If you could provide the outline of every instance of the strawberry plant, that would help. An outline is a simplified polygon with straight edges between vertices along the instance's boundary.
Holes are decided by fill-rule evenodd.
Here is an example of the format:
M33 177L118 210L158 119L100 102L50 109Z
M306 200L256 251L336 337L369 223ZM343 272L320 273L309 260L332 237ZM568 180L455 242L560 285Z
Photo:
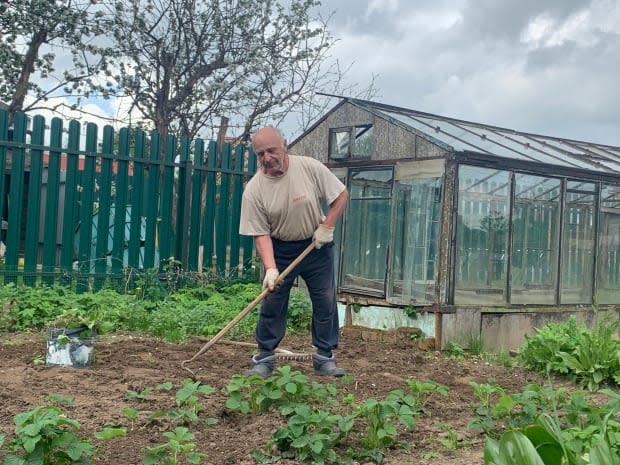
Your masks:
M309 405L300 405L295 406L293 415L289 419L286 427L280 428L272 435L272 441L284 458L291 458L296 459L300 462L310 461L311 463L319 465L331 463L341 463L335 448L349 432L353 428L354 422L353 417L344 417L322 409L314 410Z
M92 444L88 441L80 439L75 433L81 428L78 422L64 415L60 408L49 406L38 406L30 410L16 415L14 419L15 426L15 438L11 441L10 446L12 453L5 458L5 464L29 464L52 465L75 464L90 464L94 451Z
M166 432L162 434L169 440L167 442L154 446L145 448L146 455L144 461L144 465L154 465L158 464L167 465L178 465L183 463L194 464L199 464L207 454L195 451L194 434L184 427L177 427L174 432Z

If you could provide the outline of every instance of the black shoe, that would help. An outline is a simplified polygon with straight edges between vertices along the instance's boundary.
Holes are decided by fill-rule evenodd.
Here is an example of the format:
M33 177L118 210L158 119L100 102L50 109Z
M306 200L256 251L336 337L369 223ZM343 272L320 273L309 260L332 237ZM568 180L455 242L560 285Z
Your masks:
M345 375L344 369L337 367L334 354L330 357L323 356L316 353L312 355L314 371L316 375L324 376L328 376L341 377Z
M268 356L260 359L257 359L255 354L252 358L251 365L249 369L244 372L245 376L250 376L254 375L259 376L263 378L267 378L273 373L275 362L275 355Z

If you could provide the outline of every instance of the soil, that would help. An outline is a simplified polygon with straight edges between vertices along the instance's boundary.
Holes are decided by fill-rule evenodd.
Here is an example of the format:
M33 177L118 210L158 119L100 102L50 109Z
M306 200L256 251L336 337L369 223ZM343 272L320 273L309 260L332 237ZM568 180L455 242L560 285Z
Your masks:
M125 437L103 441L95 440L92 434L107 425L132 426L120 409L131 407L144 412L167 411L174 407L174 393L191 374L181 366L182 361L192 358L204 345L207 340L198 338L182 344L169 344L156 339L128 334L114 334L97 337L94 344L96 358L87 368L77 368L33 363L46 354L46 335L30 334L0 334L0 427L7 436L7 442L12 437L14 415L47 402L47 395L54 394L74 399L74 405L67 408L67 415L80 423L79 436L92 442L96 447L95 463L115 465L140 465L144 458L143 448L166 442L161 434L174 428L168 420L138 420ZM344 328L336 355L340 366L353 376L353 381L342 387L359 402L372 398L380 400L393 389L407 389L406 379L431 380L449 387L448 396L431 396L427 405L427 412L419 417L414 431L404 431L400 437L410 445L409 450L399 447L386 450L384 463L388 465L423 464L482 464L484 438L480 433L468 429L466 425L472 417L472 404L475 400L469 381L483 383L492 378L509 392L519 391L530 382L543 382L534 374L520 368L491 365L479 358L454 359L399 332L373 332L358 328ZM234 374L240 374L247 368L253 348L220 341L187 366L196 374L196 379L213 387L215 391L203 399L204 415L218 420L215 425L189 426L196 435L197 450L208 454L204 462L216 465L251 465L255 462L250 454L264 445L276 429L287 423L278 413L255 415L237 413L226 408L226 387ZM312 353L308 335L287 335L281 347L299 353ZM304 373L313 381L340 385L338 380L315 376L312 371L311 360L280 361ZM441 443L450 428L457 432L461 446L452 450ZM154 388L146 401L126 397L128 391L142 392L146 388ZM158 384L171 381L176 389L169 392L154 389ZM296 462L283 459L276 463L291 465Z

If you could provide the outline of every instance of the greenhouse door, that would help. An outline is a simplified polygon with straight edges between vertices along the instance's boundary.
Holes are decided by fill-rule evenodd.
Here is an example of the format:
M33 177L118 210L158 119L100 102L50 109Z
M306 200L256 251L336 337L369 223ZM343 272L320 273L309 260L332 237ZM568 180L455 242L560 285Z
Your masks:
M340 286L342 290L374 295L383 297L385 293L385 287L390 230L391 198L393 174L393 169L380 169L350 170L348 186L350 196L348 205L345 213L343 249L340 278Z

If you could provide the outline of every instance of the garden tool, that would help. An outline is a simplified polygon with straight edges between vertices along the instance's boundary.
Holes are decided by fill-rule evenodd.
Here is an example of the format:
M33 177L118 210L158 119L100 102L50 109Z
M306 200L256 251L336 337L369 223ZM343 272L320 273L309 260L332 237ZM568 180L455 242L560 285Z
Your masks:
M195 360L210 348L254 309L271 291L266 288L232 320L206 343L191 359L185 360L181 363L181 367L188 371L192 374L192 380L196 376L192 370L184 365ZM308 254L314 250L315 246L313 241L298 257L285 268L279 276L276 282L276 286L279 285L288 274L299 265L299 264ZM306 359L311 357L311 354L297 354L292 352L280 350L276 352L277 358L282 358L292 360Z

